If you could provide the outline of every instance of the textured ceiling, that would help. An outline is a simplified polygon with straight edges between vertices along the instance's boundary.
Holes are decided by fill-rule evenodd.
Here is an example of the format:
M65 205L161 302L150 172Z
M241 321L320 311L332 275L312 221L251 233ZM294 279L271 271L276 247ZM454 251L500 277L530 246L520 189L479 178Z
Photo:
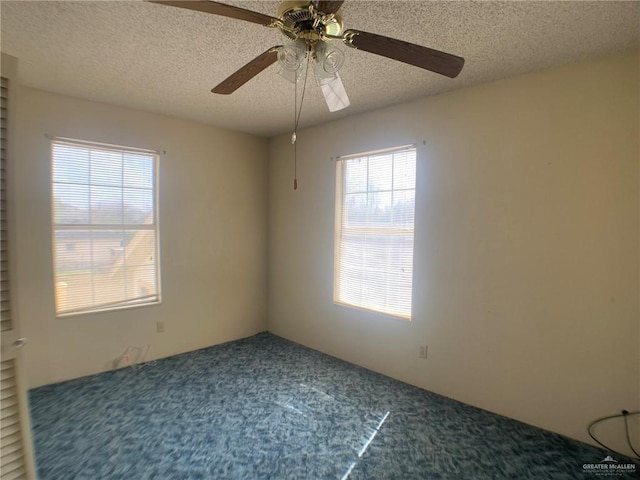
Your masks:
M0 1L2 51L19 58L20 78L25 85L53 92L201 121L206 123L265 136L291 131L294 111L294 87L277 74L277 65L272 66L230 96L213 95L211 88L267 48L287 41L278 30L224 17L138 1ZM347 59L341 73L352 106L338 113L329 113L319 89L310 77L300 123L302 127L429 95L632 48L639 46L640 2L558 2L366 1L347 0L342 8L345 27L382 34L452 53L467 59L460 77L451 79L372 54L343 47ZM229 1L225 3L276 16L278 1Z

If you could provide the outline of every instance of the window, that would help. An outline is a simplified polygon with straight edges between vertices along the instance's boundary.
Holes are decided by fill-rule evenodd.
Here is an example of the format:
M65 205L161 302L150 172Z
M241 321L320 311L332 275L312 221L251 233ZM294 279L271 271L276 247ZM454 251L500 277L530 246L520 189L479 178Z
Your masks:
M158 249L157 205L156 197L157 154L150 151L63 139L52 140L52 210L56 313L61 316L157 303L160 299Z
M416 149L412 146L339 158L337 165L334 302L411 319L413 263L414 221L416 171Z

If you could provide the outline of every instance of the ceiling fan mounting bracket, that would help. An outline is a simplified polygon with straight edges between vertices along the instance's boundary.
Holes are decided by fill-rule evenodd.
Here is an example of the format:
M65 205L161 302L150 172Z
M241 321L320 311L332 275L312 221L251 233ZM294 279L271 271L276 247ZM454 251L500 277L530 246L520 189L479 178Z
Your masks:
M328 39L332 37L339 36L343 29L342 17L340 13L335 13L325 14L317 10L312 2L305 0L286 0L281 3L278 9L278 19L281 25L278 25L283 34L293 40L303 39L308 43L314 43Z

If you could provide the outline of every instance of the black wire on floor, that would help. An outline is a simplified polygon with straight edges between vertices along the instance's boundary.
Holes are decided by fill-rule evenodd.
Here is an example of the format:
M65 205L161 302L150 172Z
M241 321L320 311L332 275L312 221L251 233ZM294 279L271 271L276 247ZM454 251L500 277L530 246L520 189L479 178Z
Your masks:
M629 447L636 456L634 459L640 460L640 454L634 447L631 441L629 431L628 418L629 416L640 415L640 411L629 412L625 410L621 412L623 413L608 416L597 419L590 423L588 427L588 432L591 438L600 445L611 452L618 455L627 456L629 455L614 450L597 439L592 432L592 428L596 425L604 421L616 418L622 417L624 418L626 437Z

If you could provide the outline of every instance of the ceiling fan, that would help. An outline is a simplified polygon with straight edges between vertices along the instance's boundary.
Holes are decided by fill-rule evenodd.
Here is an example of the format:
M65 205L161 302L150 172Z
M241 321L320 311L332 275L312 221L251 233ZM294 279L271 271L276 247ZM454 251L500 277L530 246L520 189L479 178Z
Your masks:
M343 52L330 44L330 40L339 40L349 47L373 53L453 78L459 74L464 64L464 59L458 56L385 36L352 29L343 30L341 8L345 0L305 0L283 1L278 8L278 16L274 17L245 9L209 0L148 0L153 3L179 7L242 20L277 29L290 39L289 44L271 47L213 88L211 92L219 94L230 94L278 60L281 75L296 84L302 70L303 59L307 58L307 70L310 61L314 59L316 79L320 85L330 111L336 111L349 106L349 101L338 72L344 60Z

